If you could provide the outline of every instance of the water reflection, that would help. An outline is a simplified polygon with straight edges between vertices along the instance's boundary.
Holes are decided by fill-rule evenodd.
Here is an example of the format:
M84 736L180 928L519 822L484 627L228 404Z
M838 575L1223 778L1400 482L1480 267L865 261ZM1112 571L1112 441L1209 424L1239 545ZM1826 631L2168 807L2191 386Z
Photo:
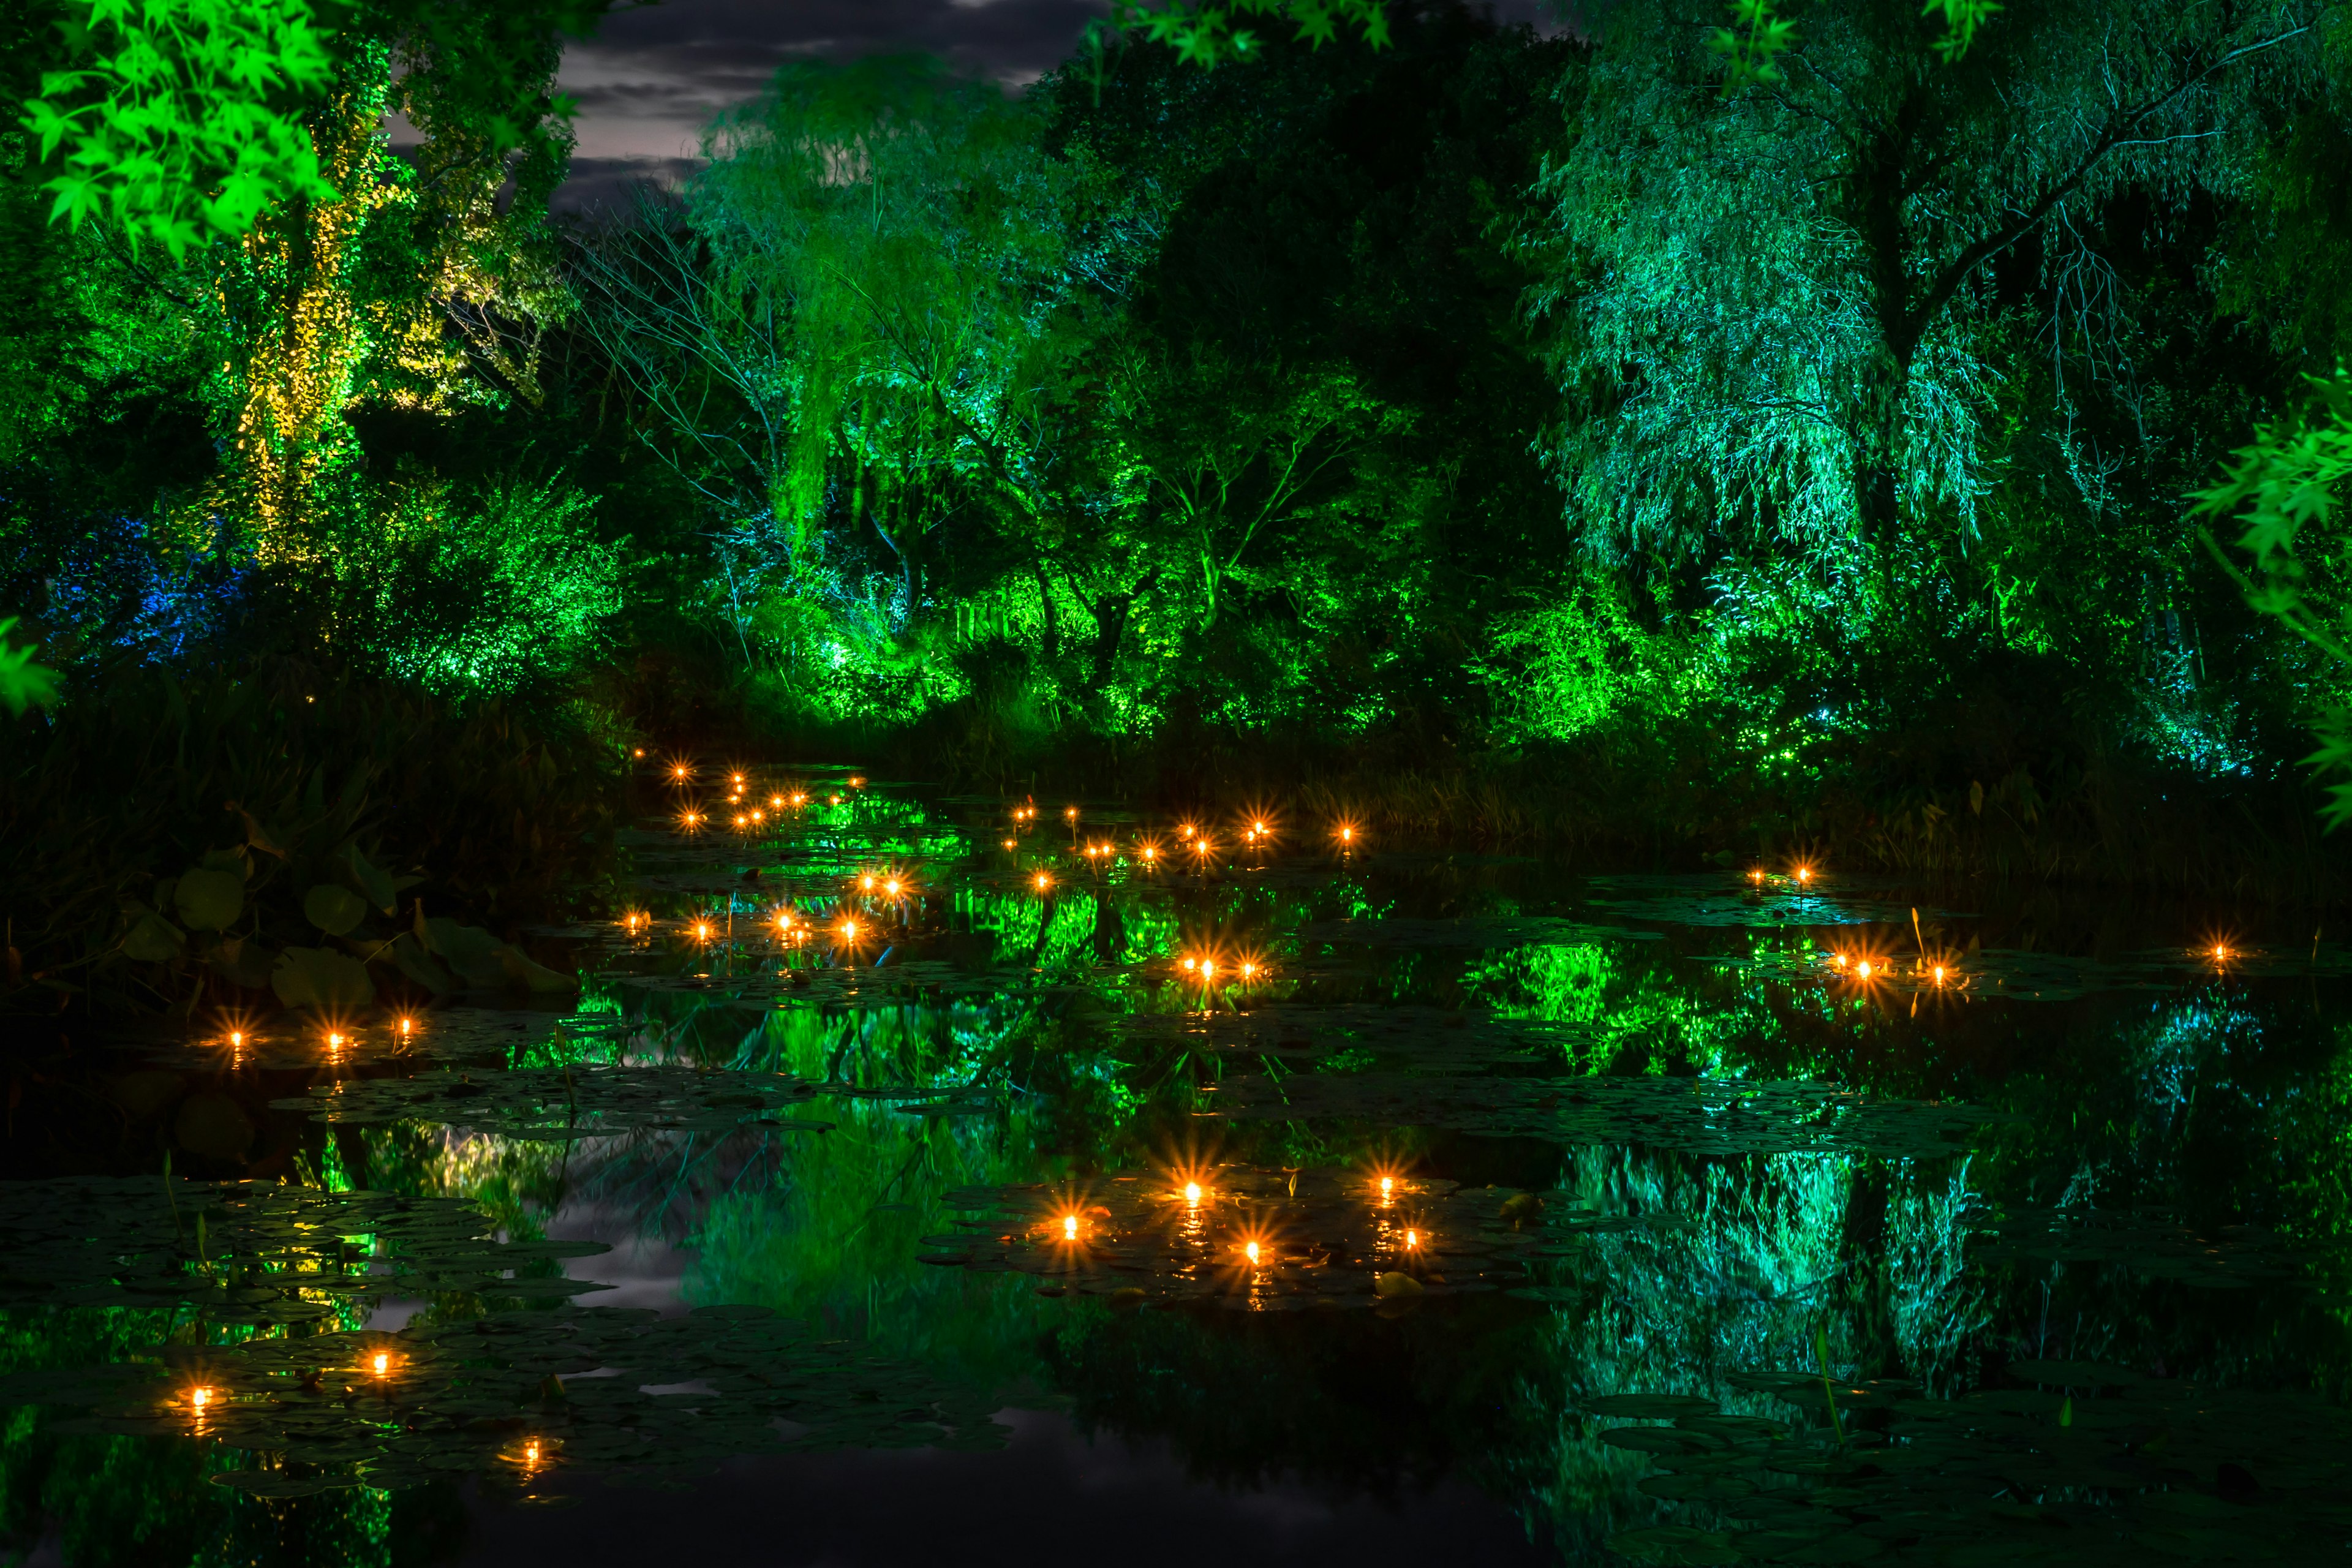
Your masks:
M691 768L635 839L636 882L604 921L533 938L537 963L570 963L583 988L539 1011L466 1003L316 1026L281 1016L136 1050L17 1114L53 1139L50 1170L110 1147L114 1177L0 1189L11 1498L5 1529L69 1563L412 1560L432 1541L492 1551L530 1499L573 1498L589 1556L657 1527L674 1543L781 1495L878 1497L919 1485L1033 1520L1090 1486L1214 1531L1256 1529L1301 1555L1384 1549L1664 1563L2086 1561L2144 1553L2291 1560L2340 1536L2342 1313L2352 1062L2335 1023L2347 962L2316 942L2264 945L2259 922L2147 910L2140 931L2044 908L1987 914L1822 870L1583 879L1528 860L1412 853L1297 823L1147 824L1102 807L952 801L817 772L734 777ZM860 1562L940 1540L909 1517ZM117 1135L63 1141L95 1101ZM676 1496L610 1489L651 1474L694 1487Z

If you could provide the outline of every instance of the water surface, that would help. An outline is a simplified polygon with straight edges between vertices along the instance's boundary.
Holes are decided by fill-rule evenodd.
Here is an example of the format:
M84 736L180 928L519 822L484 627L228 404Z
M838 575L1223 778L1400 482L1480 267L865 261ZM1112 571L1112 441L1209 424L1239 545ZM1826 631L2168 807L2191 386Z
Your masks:
M7 1530L42 1563L740 1562L859 1564L1090 1552L1132 1561L1350 1562L1395 1553L1502 1563L2315 1561L2352 1542L2343 1392L2347 956L2308 916L1895 887L1821 861L1663 873L1394 846L1280 815L1181 825L1080 803L950 799L829 769L648 789L613 918L526 938L536 959L581 978L576 995L473 991L364 1018L252 1020L233 1053L219 1018L19 1084L5 1232Z

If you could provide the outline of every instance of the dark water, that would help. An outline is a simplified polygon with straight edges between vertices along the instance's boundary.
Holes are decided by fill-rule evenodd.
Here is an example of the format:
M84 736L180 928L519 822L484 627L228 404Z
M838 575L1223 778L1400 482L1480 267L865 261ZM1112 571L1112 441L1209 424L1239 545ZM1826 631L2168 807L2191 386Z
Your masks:
M613 922L532 935L530 954L583 982L323 1020L197 1019L193 1037L130 1044L104 1069L19 1070L1 1211L7 1540L37 1563L999 1563L1082 1553L1129 1562L2053 1563L2340 1560L2352 1542L2352 1425L2341 1410L2352 1061L2340 1040L2347 959L2311 918L1905 890L1818 865L1613 876L1539 859L1340 843L1330 822L1220 820L1197 853L1176 824L926 795L819 769L679 795L638 834Z

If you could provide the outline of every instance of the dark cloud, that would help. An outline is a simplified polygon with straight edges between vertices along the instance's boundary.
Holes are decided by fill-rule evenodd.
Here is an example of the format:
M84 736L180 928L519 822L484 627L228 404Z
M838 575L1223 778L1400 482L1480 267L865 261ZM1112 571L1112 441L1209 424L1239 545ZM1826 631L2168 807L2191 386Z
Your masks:
M567 48L561 83L580 103L578 154L562 202L576 207L610 198L632 177L674 177L691 167L703 129L719 110L758 95L780 63L790 58L850 58L876 53L924 51L1018 89L1067 58L1089 20L1108 11L1104 0L668 0L608 17L594 37ZM1496 0L1491 8L1505 20L1535 20L1543 0Z

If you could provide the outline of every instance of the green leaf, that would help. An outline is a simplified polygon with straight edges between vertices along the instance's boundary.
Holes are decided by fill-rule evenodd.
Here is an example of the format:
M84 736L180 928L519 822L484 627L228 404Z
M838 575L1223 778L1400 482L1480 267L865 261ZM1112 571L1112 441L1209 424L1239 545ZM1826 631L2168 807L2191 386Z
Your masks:
M368 902L388 916L394 912L397 890L393 878L386 872L367 860L355 843L346 847L343 856L351 886L364 897Z
M574 977L561 973L538 963L510 944L496 949L496 955L511 984L537 993L566 992L578 989L578 984Z
M244 878L239 872L200 867L183 873L174 885L172 901L182 922L190 929L211 931L224 931L237 919L244 907Z
M334 884L322 883L312 886L305 895L303 902L304 915L313 925L331 935L342 935L356 927L366 912L366 905L360 897L347 889Z
M290 1007L308 1007L323 1011L341 1011L362 1007L374 1001L375 990L364 965L355 959L323 949L290 947L280 952L269 984L282 1003Z
M5 706L12 714L21 714L30 706L52 707L58 699L58 679L56 671L33 662L34 643L19 648L9 642L5 634L16 625L16 617L0 619L0 706Z
M178 956L184 943L184 933L151 910L139 913L123 939L122 950L126 956L142 962L167 962Z

